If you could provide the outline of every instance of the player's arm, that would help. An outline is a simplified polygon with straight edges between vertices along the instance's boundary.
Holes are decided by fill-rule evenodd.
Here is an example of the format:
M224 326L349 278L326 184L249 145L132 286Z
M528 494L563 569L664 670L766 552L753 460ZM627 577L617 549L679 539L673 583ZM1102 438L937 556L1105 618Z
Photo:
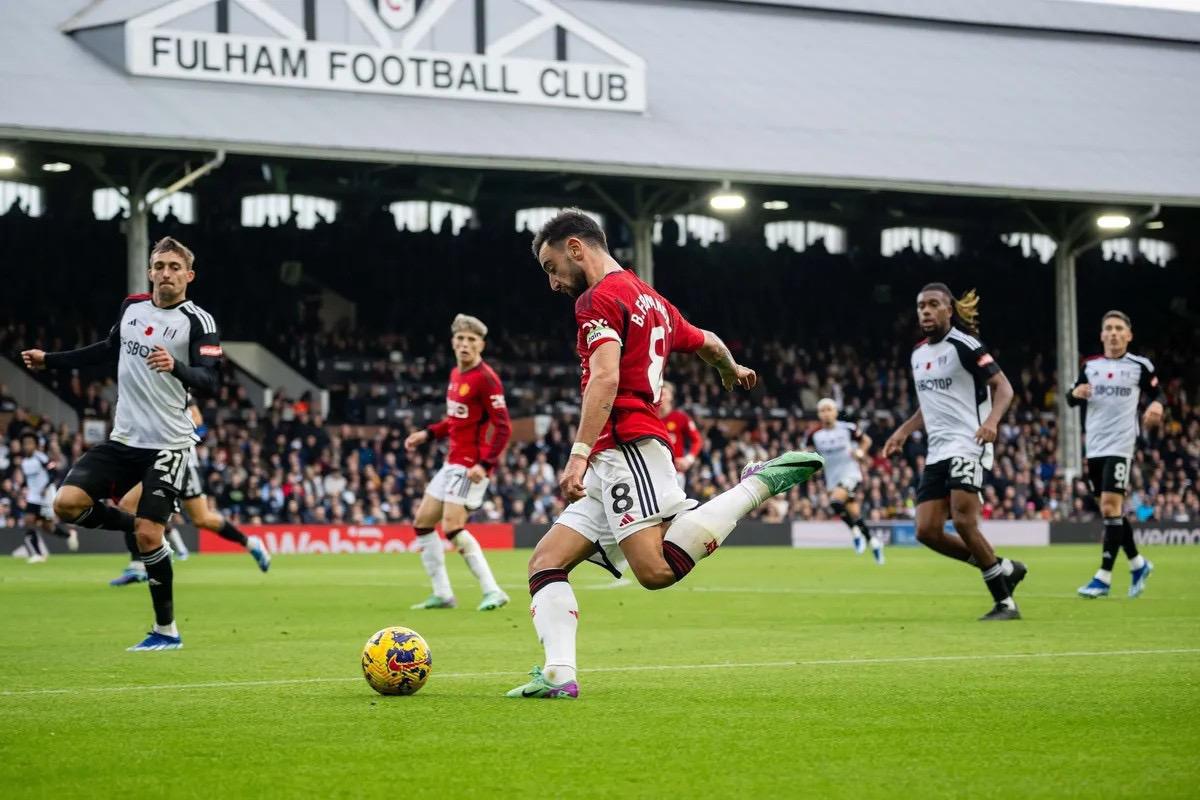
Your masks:
M694 463L699 456L703 446L703 441L699 430L696 424L692 418L688 415L686 433L687 435L688 447L685 453L685 458L690 458L690 463Z
M924 427L923 412L918 405L917 411L900 426L885 442L882 453L885 458L901 451L906 440L916 431Z
M566 501L573 502L585 496L583 480L591 450L602 431L611 414L619 383L621 346L616 339L606 339L594 347L588 361L589 379L583 394L580 420L569 460L560 478L560 490Z
M1162 421L1164 413L1161 390L1157 376L1152 366L1142 369L1139 384L1142 396L1149 401L1143 416L1143 427L1148 428L1157 427Z
M712 331L702 330L703 344L695 350L696 354L719 373L724 388L729 391L736 385L748 390L754 388L757 382L757 376L754 370L738 364L723 341Z
M206 333L202 327L193 325L188 354L190 363L185 364L173 358L169 351L160 345L154 348L146 360L149 367L156 372L169 373L180 381L185 387L191 391L207 395L215 395L219 391L220 383L219 365L223 353L216 329Z
M1081 367L1079 375L1074 385L1067 395L1066 399L1068 406L1073 407L1084 405L1090 397L1092 388L1088 380L1086 367Z
M22 351L22 358L26 367L32 370L49 369L72 369L116 361L120 346L120 317L124 312L124 305L121 313L105 339L87 346L73 350L47 353L39 349Z
M854 455L857 460L863 460L869 452L873 442L870 436L856 426L855 427L855 438L858 445Z
M485 412L492 426L492 433L490 441L485 443L479 462L484 469L490 471L497 465L511 438L512 426L506 403L503 387L500 382L488 379L487 392L484 398Z
M992 401L992 409L988 416L981 425L976 434L976 441L981 444L997 441L999 423L1008 409L1014 397L1014 391L1009 381L1002 371L998 371L989 377L987 383L991 391Z

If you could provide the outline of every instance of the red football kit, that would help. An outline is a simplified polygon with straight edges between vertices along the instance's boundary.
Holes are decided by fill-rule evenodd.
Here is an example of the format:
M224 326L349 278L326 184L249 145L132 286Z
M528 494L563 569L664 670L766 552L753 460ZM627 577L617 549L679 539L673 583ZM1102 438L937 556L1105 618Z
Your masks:
M648 437L658 438L669 447L670 438L663 420L659 418L655 407L660 398L665 363L672 352L696 352L704 343L704 333L686 320L673 305L629 270L608 274L582 294L576 302L577 350L582 366L581 391L586 389L589 379L589 360L595 349L605 342L614 340L621 348L618 387L612 411L592 451L593 455L616 445Z
M438 439L450 436L450 445L446 463L470 467L478 463L490 470L496 465L511 436L512 429L501 381L489 365L481 360L478 365L462 371L456 366L451 371L447 394L447 410L445 418L427 428L432 437ZM486 438L489 425L494 429L490 441Z
M689 454L694 459L698 457L701 451L703 443L698 429L691 417L680 409L674 409L662 419L667 431L670 448L675 459L679 459Z

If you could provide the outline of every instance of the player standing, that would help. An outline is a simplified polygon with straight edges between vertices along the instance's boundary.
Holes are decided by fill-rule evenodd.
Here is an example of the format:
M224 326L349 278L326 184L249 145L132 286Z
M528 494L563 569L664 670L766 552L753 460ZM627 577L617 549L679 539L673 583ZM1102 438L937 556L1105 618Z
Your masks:
M993 609L979 619L987 621L1021 619L1012 592L1028 572L1023 564L998 557L979 528L983 471L991 468L998 425L1014 397L1011 385L984 345L978 339L978 298L973 290L956 301L945 283L931 283L922 288L916 299L920 329L926 336L914 348L911 363L920 408L884 443L884 457L900 451L909 435L924 425L929 445L925 466L917 492L917 540L941 554L978 567L995 603ZM948 536L944 529L949 517L959 537Z
M489 482L489 473L494 469L512 434L503 387L495 372L482 358L488 328L476 317L458 313L451 324L452 346L458 364L451 371L447 394L447 414L441 421L406 437L405 446L410 451L432 439L451 438L445 463L430 482L416 514L415 525L424 567L433 584L433 594L412 609L455 608L456 604L445 565L445 549L435 529L440 519L446 538L453 543L478 581L484 596L476 610L492 610L509 603L509 597L498 585L478 541L465 527L470 513L482 505ZM490 440L486 437L490 426L492 433Z
M240 545L248 551L262 572L269 571L271 557L260 537L248 536L231 523L219 510L210 507L199 472L199 463L194 446L188 453L187 470L178 505L182 507L182 511L194 526L211 531L222 538ZM136 543L130 543L132 560L121 575L110 581L110 585L120 586L147 580L146 571L136 549ZM121 509L130 513L135 512L142 494L142 485L138 484L128 491L119 504ZM176 528L172 527L168 534L174 549L183 561L188 555ZM187 409L199 436L204 421L196 403L190 403Z
M1163 408L1157 375L1149 359L1129 353L1128 347L1133 338L1130 317L1115 309L1104 314L1100 337L1105 353L1087 359L1067 400L1069 405L1083 407L1088 478L1092 492L1098 500L1103 518L1102 564L1090 582L1077 590L1080 596L1092 598L1109 595L1113 565L1121 548L1130 561L1131 581L1128 597L1138 597L1143 591L1154 565L1138 553L1132 527L1124 512L1124 501L1138 432L1138 410L1141 397L1149 401L1143 419L1146 428L1157 427L1162 422Z
M877 564L884 565L883 543L878 537L872 536L860 513L860 508L855 496L863 477L860 465L872 445L870 437L853 423L839 421L837 406L832 398L822 398L816 406L821 426L809 435L810 445L825 458L824 480L830 496L830 507L852 531L855 553L862 554L869 543Z
M21 450L19 464L25 483L25 507L23 524L27 527L24 542L28 556L28 564L45 562L49 556L41 537L42 533L51 533L66 540L69 549L75 552L78 548L78 539L75 531L54 523L52 510L47 504L47 497L53 497L52 472L57 466L39 446L36 434L27 430L20 436Z
M127 297L107 338L80 350L49 354L37 349L22 352L27 368L67 369L118 360L118 398L110 440L88 450L71 469L53 504L58 519L85 528L134 532L140 556L145 565L155 617L154 628L143 641L127 649L134 651L169 650L183 647L174 616L172 567L169 548L163 543L164 525L171 515L184 480L189 452L196 440L194 427L186 412L189 389L215 392L219 383L218 365L222 352L214 318L186 298L187 287L195 277L193 252L169 236L153 245L148 273L153 293ZM123 495L137 482L144 486L135 517L104 502L104 498Z
M681 488L686 489L686 474L695 463L703 447L703 440L699 430L694 421L687 413L675 406L675 387L672 383L663 381L659 406L659 415L663 422L667 432L667 440L671 450L674 464Z
M670 302L611 258L602 228L583 212L571 208L550 219L533 239L533 253L548 277L550 289L576 298L576 345L582 368L582 408L575 441L559 485L570 505L539 542L528 564L533 624L545 651L544 667L533 667L531 681L508 692L511 698L577 698L575 643L579 610L567 575L575 566L616 544L640 583L647 589L663 589L683 579L699 560L715 552L741 518L772 496L807 480L821 468L824 460L816 453L790 452L770 461L748 465L739 484L697 508L679 486L665 428L655 407L661 398L663 368L672 352L694 352L719 371L724 388L754 388L756 372L737 363L718 336L692 326Z

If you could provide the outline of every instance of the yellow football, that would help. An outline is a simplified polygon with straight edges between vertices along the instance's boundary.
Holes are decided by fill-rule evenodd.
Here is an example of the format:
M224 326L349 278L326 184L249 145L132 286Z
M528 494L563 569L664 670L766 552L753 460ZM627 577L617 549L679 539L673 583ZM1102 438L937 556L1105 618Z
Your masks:
M431 654L427 642L415 631L402 627L388 627L377 632L368 639L362 651L362 668L365 679L374 690L383 695L411 695L423 687L431 672Z

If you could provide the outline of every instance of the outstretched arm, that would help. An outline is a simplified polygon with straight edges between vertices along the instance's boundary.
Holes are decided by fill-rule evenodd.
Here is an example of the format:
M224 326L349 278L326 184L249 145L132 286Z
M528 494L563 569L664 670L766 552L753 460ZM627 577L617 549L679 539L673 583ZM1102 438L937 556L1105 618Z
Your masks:
M885 443L882 452L883 456L887 457L902 450L904 443L912 433L924 426L923 414L919 406L917 411L892 434Z
M754 388L757 382L757 376L754 370L743 366L736 362L727 346L714 332L704 330L704 344L695 351L700 358L718 371L724 388L729 391L736 385L748 390Z

